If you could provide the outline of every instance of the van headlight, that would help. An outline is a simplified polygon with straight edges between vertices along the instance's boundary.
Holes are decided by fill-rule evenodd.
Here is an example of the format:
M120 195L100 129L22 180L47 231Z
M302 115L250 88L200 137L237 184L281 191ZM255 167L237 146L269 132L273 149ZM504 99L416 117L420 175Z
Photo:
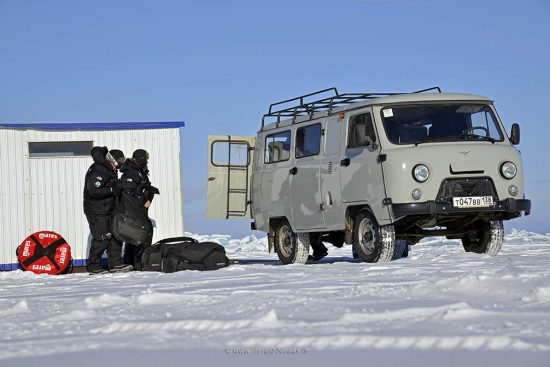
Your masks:
M515 164L509 161L508 161L504 163L503 163L500 168L501 175L506 179L511 179L515 177L517 173L517 168Z
M420 182L424 182L429 178L429 174L430 174L429 170L426 165L421 164L417 164L413 169L413 176L416 181Z

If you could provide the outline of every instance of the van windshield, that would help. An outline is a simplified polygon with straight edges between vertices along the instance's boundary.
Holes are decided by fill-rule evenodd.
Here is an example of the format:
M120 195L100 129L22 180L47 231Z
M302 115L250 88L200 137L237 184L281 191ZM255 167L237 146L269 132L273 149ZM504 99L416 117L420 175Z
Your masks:
M438 104L436 105L399 106L387 106L382 109L382 115L384 127L389 140L395 144L420 144L430 142L453 141L488 141L492 143L496 141L503 141L503 135L492 110L488 105L474 104Z

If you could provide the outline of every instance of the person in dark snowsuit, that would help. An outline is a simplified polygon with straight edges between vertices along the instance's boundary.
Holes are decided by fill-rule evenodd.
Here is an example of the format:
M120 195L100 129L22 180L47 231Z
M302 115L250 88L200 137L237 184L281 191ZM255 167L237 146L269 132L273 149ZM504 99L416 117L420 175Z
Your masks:
M113 272L130 270L132 268L123 263L121 255L122 249L122 243L114 238L111 233L111 216L115 207L116 199L122 190L122 186L117 178L116 161L106 147L95 147L90 151L94 162L89 168L86 174L83 195L83 204L84 212L87 218L92 238L88 259L88 271L92 274L99 274L108 272L102 268L101 261L102 254L106 249L109 263L109 269Z
M124 202L131 201L133 205L128 205L138 211L135 215L142 218L150 224L148 214L148 210L151 205L154 195L159 193L158 189L152 186L148 176L149 171L147 166L149 155L144 149L138 149L133 153L132 158L127 159L120 169L122 175L120 180L122 184L122 196ZM136 268L136 261L141 251L143 245L150 245L150 243L146 243L142 245L138 246L134 244L126 243L123 258L124 263L132 265ZM152 225L150 227L152 231Z
M125 162L126 158L121 150L115 149L108 151L116 162L117 166L117 168L120 168L124 162Z

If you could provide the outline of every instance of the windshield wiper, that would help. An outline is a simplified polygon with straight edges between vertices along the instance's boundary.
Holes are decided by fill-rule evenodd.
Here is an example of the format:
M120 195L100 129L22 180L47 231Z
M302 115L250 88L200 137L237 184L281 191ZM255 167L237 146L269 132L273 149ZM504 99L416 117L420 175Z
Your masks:
M425 138L414 142L415 146L428 142L439 142L452 141L457 138L455 137L449 137L451 136L443 137L429 137L429 136Z
M476 134L464 133L460 136L462 139L473 140L472 138L474 138L478 140L483 140L491 142L493 144L497 141L493 138L486 136L478 135Z
M431 140L433 140L429 137L427 137L425 138L414 142L415 146L419 146L417 145L422 144Z
M480 126L475 126L468 129L462 131L462 133L460 137L463 139L468 138L479 138L479 139L488 141L494 144L496 140L495 139L490 137L489 135L489 131L487 128ZM484 135L479 135L474 133L475 130L481 130L486 134Z
M491 142L493 144L497 141L493 138L485 136L473 134L468 134L464 133L458 137L453 137L437 138L433 138L427 137L423 139L414 142L414 145L417 146L424 143L428 142L447 141L455 141L455 139L459 138L463 140L465 140L468 138L475 138L479 140L483 140Z

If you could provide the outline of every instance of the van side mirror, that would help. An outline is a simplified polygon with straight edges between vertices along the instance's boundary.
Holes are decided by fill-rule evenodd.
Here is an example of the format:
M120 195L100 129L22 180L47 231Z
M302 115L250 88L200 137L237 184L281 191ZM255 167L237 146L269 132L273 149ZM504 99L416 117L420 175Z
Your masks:
M520 142L520 128L519 124L513 122L511 130L510 140L513 145L518 145Z

